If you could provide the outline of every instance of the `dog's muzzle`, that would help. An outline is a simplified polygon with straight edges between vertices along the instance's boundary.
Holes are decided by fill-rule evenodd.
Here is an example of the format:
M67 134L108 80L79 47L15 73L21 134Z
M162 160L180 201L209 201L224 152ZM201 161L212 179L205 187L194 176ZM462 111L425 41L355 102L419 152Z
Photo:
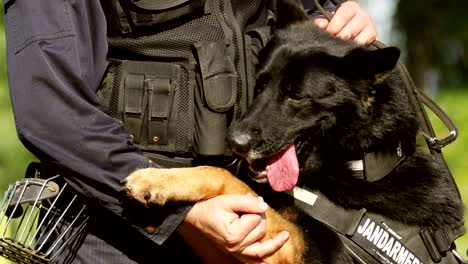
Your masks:
M77 202L77 195L69 195L67 184L58 184L59 175L48 179L30 178L23 178L10 185L4 195L0 211L0 255L17 263L50 263L57 259L61 252L75 241L81 231L85 228L88 218L86 214L86 205Z

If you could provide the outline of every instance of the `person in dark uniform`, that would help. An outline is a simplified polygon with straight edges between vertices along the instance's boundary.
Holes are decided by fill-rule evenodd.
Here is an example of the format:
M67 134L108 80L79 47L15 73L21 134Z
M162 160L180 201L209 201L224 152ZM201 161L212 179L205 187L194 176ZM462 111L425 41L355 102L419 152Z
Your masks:
M18 136L22 142L41 162L60 174L83 198L89 205L89 225L79 245L57 263L183 263L188 257L187 249L174 245L179 238L176 231L192 243L208 243L246 263L262 263L261 259L275 251L287 240L288 233L282 233L273 239L262 243L255 242L264 235L266 220L262 216L268 205L261 199L248 195L225 195L191 205L177 205L161 209L141 210L128 207L122 196L122 180L134 170L148 167L169 166L158 158L151 159L143 152L126 125L130 118L120 121L103 106L103 101L98 95L109 74L116 76L117 68L109 69L114 59L122 59L114 41L108 41L112 38L113 23L125 16L135 18L134 14L125 9L140 10L138 4L167 3L163 1L110 1L86 1L64 0L34 1L4 0L4 13L7 48L7 61L9 85ZM343 2L338 8L328 1L324 6L336 12L331 22L319 17L314 20L317 25L336 37L353 40L365 46L377 38L376 30L368 14L355 1ZM144 13L136 16L139 23L147 18ZM129 23L128 28L136 35L135 24ZM149 59L140 54L139 61ZM206 0L205 6L217 0ZM156 28L165 32L164 25ZM153 141L158 141L159 137L152 136ZM249 3L264 2L248 0ZM144 33L140 39L149 37ZM187 151L182 158L187 158Z

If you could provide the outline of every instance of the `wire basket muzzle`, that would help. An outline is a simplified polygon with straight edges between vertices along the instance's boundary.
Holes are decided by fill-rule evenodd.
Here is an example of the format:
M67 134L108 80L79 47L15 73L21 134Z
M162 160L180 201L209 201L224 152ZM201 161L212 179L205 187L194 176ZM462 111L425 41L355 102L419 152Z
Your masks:
M87 223L86 205L79 200L76 194L68 191L67 183L58 184L60 175L48 179L30 178L24 178L10 185L4 195L1 206L0 215L0 255L17 263L53 263L65 249L69 250L75 244L85 228Z

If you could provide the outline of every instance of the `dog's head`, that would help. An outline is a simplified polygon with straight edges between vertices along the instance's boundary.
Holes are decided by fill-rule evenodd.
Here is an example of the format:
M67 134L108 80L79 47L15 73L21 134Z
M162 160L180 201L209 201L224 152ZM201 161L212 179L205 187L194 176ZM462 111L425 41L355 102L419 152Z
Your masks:
M321 166L324 153L340 156L352 155L363 152L390 138L396 142L399 133L394 127L405 129L405 122L413 122L413 115L406 98L393 89L398 86L399 79L392 78L400 53L398 49L393 47L375 50L370 50L356 46L353 42L337 40L311 24L298 24L288 28L279 30L260 54L256 86L257 96L245 115L229 128L227 140L233 151L244 157L251 163L251 167L257 181L268 181L274 190L281 191L292 189L297 181L299 173L299 163L307 163L308 168ZM408 128L406 133L415 133L417 128Z

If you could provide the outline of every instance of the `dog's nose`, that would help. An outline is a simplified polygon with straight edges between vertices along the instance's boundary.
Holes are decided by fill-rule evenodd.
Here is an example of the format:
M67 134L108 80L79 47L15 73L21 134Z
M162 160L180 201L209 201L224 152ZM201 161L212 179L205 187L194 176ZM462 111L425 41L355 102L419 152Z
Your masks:
M244 156L248 153L251 148L251 136L248 134L237 131L231 131L227 134L226 138L227 142L229 145L232 151L242 156Z

